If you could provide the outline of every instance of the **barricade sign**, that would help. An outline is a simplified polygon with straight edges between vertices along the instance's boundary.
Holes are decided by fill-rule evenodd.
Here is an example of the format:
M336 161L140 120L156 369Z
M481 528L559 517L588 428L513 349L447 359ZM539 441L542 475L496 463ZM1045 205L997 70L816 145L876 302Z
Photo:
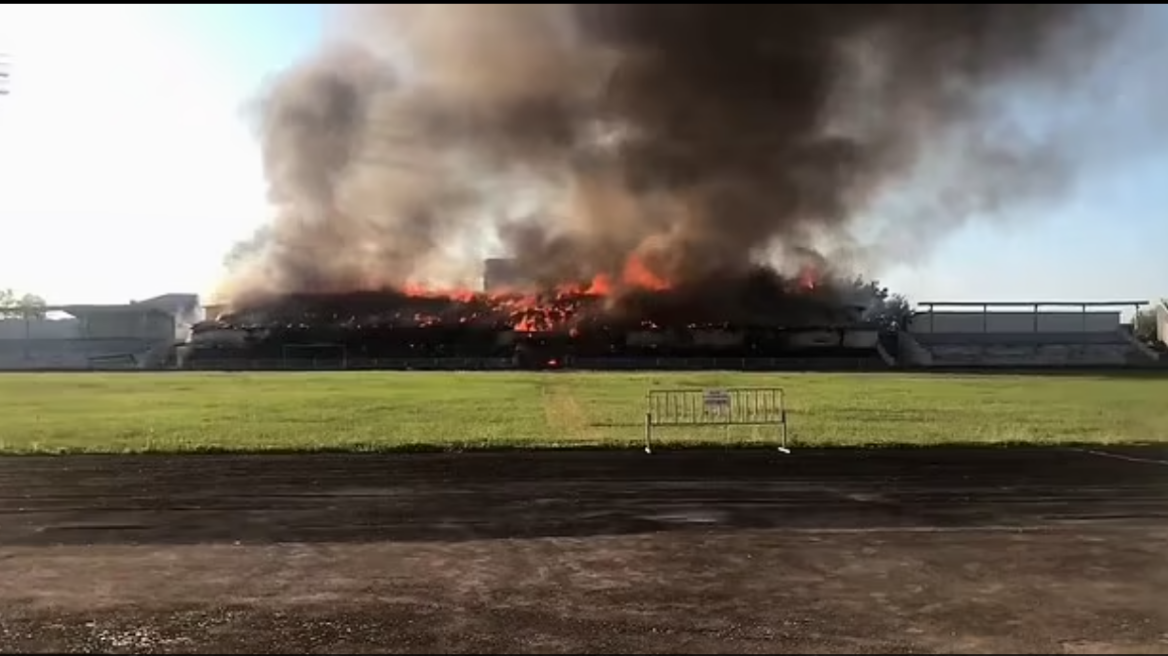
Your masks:
M652 453L653 429L664 427L693 427L732 426L775 426L779 451L789 454L784 390L781 388L730 388L726 389L682 389L652 390L648 392L645 425L645 453Z

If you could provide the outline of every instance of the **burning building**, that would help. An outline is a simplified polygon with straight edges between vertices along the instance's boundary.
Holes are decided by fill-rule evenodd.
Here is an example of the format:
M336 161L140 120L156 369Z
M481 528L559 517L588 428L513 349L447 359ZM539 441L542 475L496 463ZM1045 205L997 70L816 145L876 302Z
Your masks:
M808 274L788 281L760 268L747 278L713 277L700 283L660 287L655 280L637 284L639 274L633 266L629 277L614 282L605 277L528 292L508 290L480 292L413 289L355 293L282 295L197 326L190 343L195 359L210 361L235 358L278 361L289 367L306 358L344 358L343 366L391 366L404 360L504 358L519 366L541 366L551 363L587 365L599 359L623 357L681 358L704 357L773 358L795 353L833 354L841 350L873 350L876 331L857 324L860 308L847 307L829 284L811 284Z
M276 217L240 248L225 293L234 312L195 336L196 343L212 334L246 344L346 342L372 357L385 339L394 351L501 354L532 343L570 353L763 353L800 342L780 331L836 330L853 316L832 277L841 262L878 260L906 234L936 235L959 217L1057 191L1072 161L1060 149L1065 133L1021 140L1003 88L1056 87L1091 56L1117 14L1078 5L982 5L376 5L351 7L324 48L275 79L257 105L264 164ZM487 261L483 284L439 292L451 278L479 266L465 262L472 250L452 246L496 241L507 258ZM914 188L916 207L881 202L924 176L931 186ZM890 225L880 231L854 230L861 218L878 214ZM944 225L919 209L945 206ZM807 342L845 341L821 335Z

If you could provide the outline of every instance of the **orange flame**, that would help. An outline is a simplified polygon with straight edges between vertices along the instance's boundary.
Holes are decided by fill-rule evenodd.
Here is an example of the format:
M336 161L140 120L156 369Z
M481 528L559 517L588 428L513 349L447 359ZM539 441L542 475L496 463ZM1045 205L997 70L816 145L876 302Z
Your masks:
M600 296L607 296L611 294L612 288L611 281L608 275L602 273L595 276L590 284L585 291L586 294Z
M628 259L623 274L624 282L628 285L654 291L663 291L670 287L668 282L654 273L638 258L634 256Z
M414 283L404 285L403 292L410 297L435 299L444 298L463 303L478 301L510 316L515 332L535 332L554 329L570 322L577 306L573 301L574 297L607 297L612 295L617 287L608 273L599 273L587 284L565 284L558 286L551 297L515 291L486 293L462 289L436 290ZM619 280L620 287L628 289L639 289L651 291L662 291L670 288L670 282L652 270L639 258L632 256L626 262ZM417 317L423 325L433 325L440 320L430 317ZM578 330L572 328L569 333L574 336L578 334ZM460 317L459 322L465 322L467 317Z
M814 266L806 265L800 272L798 280L799 287L809 291L813 290L818 286L819 274Z

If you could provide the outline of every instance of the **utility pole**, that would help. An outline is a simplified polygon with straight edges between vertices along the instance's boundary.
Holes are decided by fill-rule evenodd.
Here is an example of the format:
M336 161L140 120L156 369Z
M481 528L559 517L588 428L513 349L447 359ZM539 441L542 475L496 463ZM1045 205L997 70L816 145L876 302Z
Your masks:
M0 96L8 95L9 91L10 73L9 56L1 51L0 54Z

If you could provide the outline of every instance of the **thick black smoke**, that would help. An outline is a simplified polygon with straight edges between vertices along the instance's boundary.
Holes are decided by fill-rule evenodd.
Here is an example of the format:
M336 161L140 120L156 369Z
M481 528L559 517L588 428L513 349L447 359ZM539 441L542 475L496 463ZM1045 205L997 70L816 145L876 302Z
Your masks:
M342 33L315 56L283 73L260 100L258 116L266 169L278 218L240 252L227 292L238 300L265 294L349 292L433 281L471 280L477 273L487 239L497 239L531 277L545 281L588 278L604 272L619 280L630 257L641 259L653 273L684 287L741 275L761 264L790 271L805 251L870 263L899 239L938 232L966 215L1058 192L1074 160L1054 136L1028 132L1006 101L1020 90L1073 88L1079 71L1105 41L1118 13L1082 5L910 4L842 5L626 4L622 5L391 5L348 8ZM859 236L872 211L912 180L943 171L911 206L936 208L935 216L911 210L883 214L875 242Z

